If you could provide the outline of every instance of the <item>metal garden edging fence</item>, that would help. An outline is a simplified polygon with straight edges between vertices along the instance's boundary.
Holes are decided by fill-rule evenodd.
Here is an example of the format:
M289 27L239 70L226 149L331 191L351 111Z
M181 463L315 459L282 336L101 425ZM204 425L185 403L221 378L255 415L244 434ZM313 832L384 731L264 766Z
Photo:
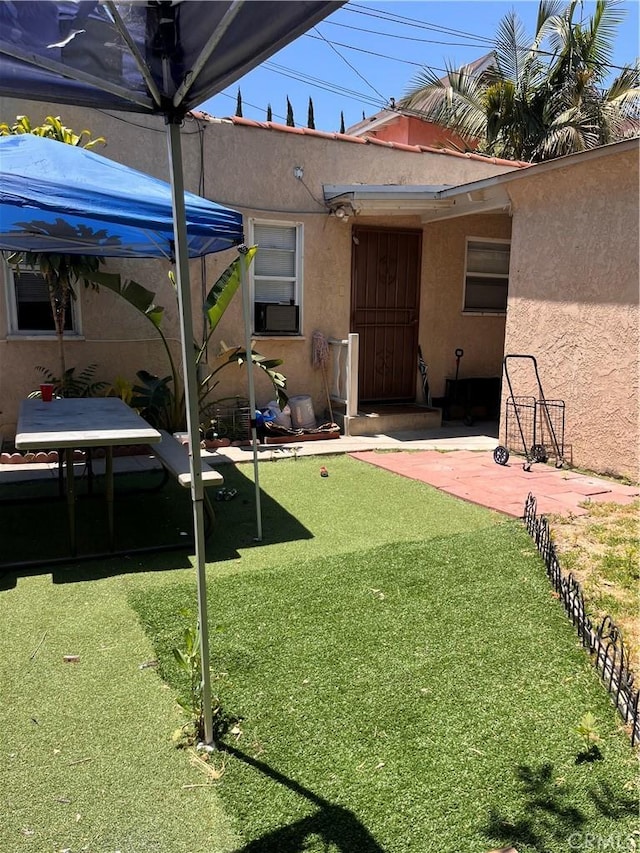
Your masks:
M545 563L547 574L578 634L583 646L589 650L598 671L625 723L631 726L631 746L640 742L640 723L639 712L640 690L634 687L634 677L629 668L629 656L620 631L607 614L596 629L585 611L583 592L573 574L563 575L551 536L549 524L546 516L537 516L537 500L530 492L525 503L524 516L525 525Z

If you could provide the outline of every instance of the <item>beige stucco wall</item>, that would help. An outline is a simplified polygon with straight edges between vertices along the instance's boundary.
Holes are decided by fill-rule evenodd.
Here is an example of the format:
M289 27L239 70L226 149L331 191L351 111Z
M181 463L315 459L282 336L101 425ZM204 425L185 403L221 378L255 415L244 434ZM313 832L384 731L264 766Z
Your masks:
M217 122L203 123L188 119L182 133L186 188L197 193L202 179L205 196L240 210L247 217L304 223L303 335L298 338L260 338L256 347L264 355L283 358L289 394L312 394L317 414L324 412L325 398L321 374L312 369L311 335L316 328L328 336L345 337L350 323L351 231L354 219L346 223L329 216L322 202L322 184L359 183L458 184L509 171L502 165L440 154L405 152L384 147ZM133 310L109 293L80 292L83 340L69 341L66 349L68 366L98 362L97 377L113 381L118 375L133 380L136 371L143 368L164 376L169 372L162 348L152 327ZM60 115L64 123L77 131L88 127L94 136L104 136L108 144L97 151L167 181L168 177L166 134L162 119L0 99L0 121L12 122L16 115L27 114L36 125L48 114ZM12 436L19 401L39 383L36 365L55 366L55 342L7 339L4 293L0 301L0 434ZM168 263L156 261L132 261L108 264L152 288L167 311L166 328L178 351L175 298L167 280ZM214 338L230 344L242 343L241 303L238 297L226 314ZM428 238L422 254L426 286L431 287L433 270L452 261L439 239ZM247 393L243 371L227 368L215 396ZM236 253L232 251L205 259L206 281L210 286ZM202 292L201 261L191 263L195 324ZM257 402L262 405L272 398L272 388L265 376L256 373ZM374 220L380 224L421 227L417 216ZM429 331L434 324L430 298L423 297L423 315ZM437 357L429 333L420 332L428 359ZM459 292L463 280L458 270L447 277ZM441 367L433 367L432 377L452 369L443 356ZM303 166L303 181L294 177L293 166ZM444 326L456 328L454 319L447 319ZM470 346L469 366L473 358L474 345ZM454 312L459 319L459 300Z
M511 221L508 215L487 215L463 217L425 225L423 241L423 286L420 321L420 337L423 354L428 365L432 396L442 396L445 392L445 379L455 377L456 365L455 349L462 348L465 353L460 362L459 378L501 376L505 326L505 316L498 314L467 314L462 312L465 274L465 237L510 239Z
M600 472L610 472L638 480L639 417L638 374L639 323L638 304L638 147L634 151L590 159L509 184L513 208L512 257L505 351L535 355L546 397L565 399L568 454L575 465ZM530 375L514 369L515 394L532 393Z

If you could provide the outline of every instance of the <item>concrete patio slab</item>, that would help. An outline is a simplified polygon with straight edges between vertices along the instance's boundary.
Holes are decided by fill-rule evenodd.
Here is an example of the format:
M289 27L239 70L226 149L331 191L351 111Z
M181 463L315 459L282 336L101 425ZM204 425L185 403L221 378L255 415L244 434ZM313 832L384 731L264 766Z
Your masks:
M580 516L587 513L587 509L580 505L593 501L626 504L640 498L640 488L539 464L527 472L523 470L522 461L516 460L504 466L496 465L490 452L456 451L445 455L431 450L411 453L386 453L362 451L350 453L352 457L409 478L419 480L461 498L515 517L521 517L529 492L536 496L539 513Z

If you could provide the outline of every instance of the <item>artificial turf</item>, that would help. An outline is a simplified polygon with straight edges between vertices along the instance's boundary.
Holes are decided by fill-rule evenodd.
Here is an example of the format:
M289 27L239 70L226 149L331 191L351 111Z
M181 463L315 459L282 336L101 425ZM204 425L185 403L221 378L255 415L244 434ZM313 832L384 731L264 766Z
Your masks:
M480 513L486 524L474 523L470 506L445 502L435 516L410 501L414 489L428 501L443 496L397 477L379 479L380 490L364 490L343 517L341 505L330 519L319 496L328 485L307 477L313 463L290 462L268 473L282 490L287 477L303 476L304 485L281 499L309 529L332 528L335 553L326 553L326 529L316 555L310 546L281 548L282 558L267 565L271 546L264 547L259 565L248 559L241 576L218 563L219 574L209 589L213 682L226 713L240 722L227 739L227 768L219 791L244 840L242 851L334 850L454 853L485 850L496 844L513 844L521 851L567 851L567 845L593 836L626 838L634 830L633 755L607 698L551 591L539 559L519 522L495 523L496 515ZM178 690L182 683L170 654L189 618L174 619L194 604L193 584L174 584L131 599L154 642L164 677ZM600 720L605 761L576 764L583 746L574 729L588 710ZM335 499L368 481L370 470L347 460L333 466ZM403 533L373 548L361 536L367 527L403 527ZM395 501L395 488L406 489L406 507Z
M56 568L52 576L5 578L0 600L3 687L0 850L185 853L308 851L480 853L499 843L513 843L520 852L565 851L572 831L576 845L592 836L625 838L633 831L633 755L607 698L551 593L542 567L520 525L416 483L346 458L331 458L328 479L319 476L320 459L285 460L261 467L265 539L256 544L251 481L246 467L224 469L226 482L239 489L235 500L216 504L218 524L207 550L212 664L224 710L239 719L215 765L226 764L221 781L211 784L169 740L180 718L173 692L184 689L170 653L195 610L195 588L189 562L181 553ZM582 747L574 729L586 710L598 717L604 761L575 763ZM155 512L151 498L136 507L138 527L153 530ZM79 663L64 663L63 654L79 653ZM160 668L138 668L155 657Z

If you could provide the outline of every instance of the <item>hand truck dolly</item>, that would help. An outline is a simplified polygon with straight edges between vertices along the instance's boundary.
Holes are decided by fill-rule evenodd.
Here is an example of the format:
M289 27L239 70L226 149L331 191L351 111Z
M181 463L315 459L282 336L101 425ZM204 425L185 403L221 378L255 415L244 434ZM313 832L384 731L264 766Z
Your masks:
M509 396L506 401L505 422L505 445L500 445L494 450L493 457L497 464L506 465L509 459L510 451L515 449L519 437L526 460L522 468L528 472L533 462L547 463L549 456L545 442L550 442L555 460L555 468L562 468L564 461L565 404L563 400L550 400L545 397L540 378L536 358L531 355L508 354L503 357L503 371L508 384ZM516 359L527 360L532 363L537 387L537 396L515 396L509 370L509 362Z

